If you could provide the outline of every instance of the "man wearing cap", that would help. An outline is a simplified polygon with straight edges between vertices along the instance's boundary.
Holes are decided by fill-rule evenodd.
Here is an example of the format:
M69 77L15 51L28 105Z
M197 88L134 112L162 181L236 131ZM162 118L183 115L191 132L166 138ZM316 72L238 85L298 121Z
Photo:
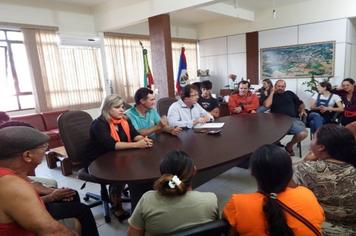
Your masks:
M65 227L52 218L46 210L38 195L30 184L25 180L19 176L27 174L29 170L36 167L41 161L47 148L48 136L32 128L26 127L9 127L0 130L0 204L0 231L0 235L17 235L21 236L44 235L77 235Z
M78 193L76 191L69 188L57 188L57 184L54 180L56 187L50 187L45 185L51 182L47 179L27 176L17 172L17 176L21 177L31 183L36 192L40 195L42 200L51 216L65 225L71 229L75 228L75 225L80 223L81 227L81 233L83 236L88 235L93 236L98 235L97 229L96 225L95 220L90 209L87 205L81 203ZM22 122L16 121L11 121L0 125L0 129L8 127L24 127L22 126L33 128L30 124ZM35 167L30 170L34 172ZM44 179L45 184L41 183ZM47 146L46 144L43 146ZM36 181L41 180L38 182Z

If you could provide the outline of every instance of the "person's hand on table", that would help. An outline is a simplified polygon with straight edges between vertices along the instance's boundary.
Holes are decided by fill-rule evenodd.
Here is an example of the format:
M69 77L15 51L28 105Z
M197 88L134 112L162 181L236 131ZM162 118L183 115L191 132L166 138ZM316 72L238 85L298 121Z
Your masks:
M175 126L177 127L173 127L170 131L171 134L175 136L177 136L180 132L181 134L182 128Z
M242 109L242 107L240 106L236 107L233 109L234 114L235 113L241 113Z
M138 148L149 148L153 146L153 140L147 137L144 137L144 138L136 142L138 146Z

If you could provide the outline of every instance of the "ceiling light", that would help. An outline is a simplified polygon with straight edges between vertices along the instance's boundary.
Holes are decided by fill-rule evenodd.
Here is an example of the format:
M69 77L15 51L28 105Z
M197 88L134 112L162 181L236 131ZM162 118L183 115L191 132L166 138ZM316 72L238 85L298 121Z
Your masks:
M277 17L277 13L275 9L275 4L276 6L275 0L273 0L272 3L273 7L272 14L273 19L276 19Z

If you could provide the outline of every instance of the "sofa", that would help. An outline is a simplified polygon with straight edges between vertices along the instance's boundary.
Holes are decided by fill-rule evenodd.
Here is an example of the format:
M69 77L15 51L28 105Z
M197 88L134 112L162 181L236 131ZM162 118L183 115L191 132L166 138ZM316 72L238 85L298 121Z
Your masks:
M13 121L18 121L27 123L31 125L35 128L46 134L50 137L49 142L49 148L51 149L56 147L63 146L63 144L61 140L58 128L57 121L58 117L63 113L67 111L68 110L61 110L63 111L44 112L18 116L12 116L11 119Z

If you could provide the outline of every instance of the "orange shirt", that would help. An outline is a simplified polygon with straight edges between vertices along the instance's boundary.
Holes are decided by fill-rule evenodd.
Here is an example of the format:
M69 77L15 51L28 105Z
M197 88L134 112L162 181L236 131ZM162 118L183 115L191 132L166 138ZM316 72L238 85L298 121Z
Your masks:
M266 222L262 207L265 196L259 193L251 193L249 194L233 194L232 196L226 204L224 208L224 216L230 224L238 232L240 236L267 236L266 231ZM313 193L305 187L300 186L295 188L288 188L282 193L278 194L278 199L292 209L301 215L314 225L319 231L324 220L324 212ZM293 231L295 236L316 236L310 229L297 219L287 213L286 214L287 222L289 226Z
M249 91L247 95L245 96L241 96L237 93L238 94L234 94L229 97L228 105L230 113L233 114L233 109L237 107L242 105L243 109L241 113L248 113L252 111L250 110L255 110L258 108L259 104L259 100L257 96L251 92Z

